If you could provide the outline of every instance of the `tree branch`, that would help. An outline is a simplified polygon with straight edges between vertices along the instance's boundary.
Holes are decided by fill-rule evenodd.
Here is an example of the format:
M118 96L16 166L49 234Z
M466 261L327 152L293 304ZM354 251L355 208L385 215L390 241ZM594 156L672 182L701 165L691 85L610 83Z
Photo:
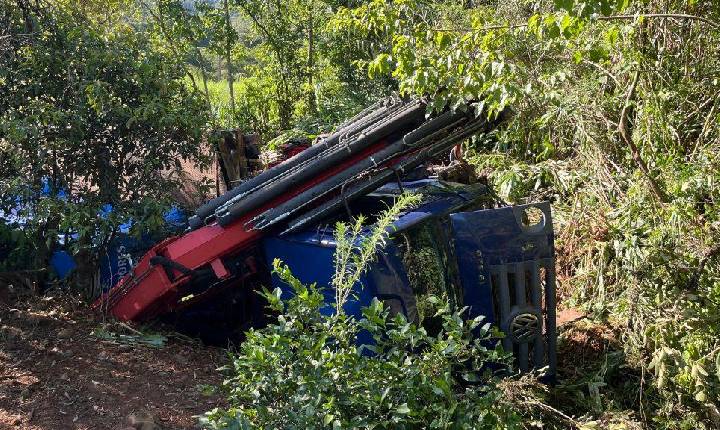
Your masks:
M150 7L145 1L141 1L140 4L146 10L156 23L167 42L169 47L175 57L181 57L172 37L166 27L163 18ZM183 67L192 84L194 90L199 93L200 92L194 77L190 70L183 64Z
M621 112L618 127L618 131L622 139L630 149L632 156L638 167L650 183L652 191L661 202L667 203L669 199L666 193L662 190L650 171L647 165L641 156L639 149L632 139L628 124L629 120L630 106L635 96L637 84L639 80L640 72L638 69L633 76L631 83L626 96L625 103Z
M639 13L635 15L621 15L599 16L594 18L595 20L602 21L633 20L641 17L646 18L671 18L698 21L707 24L716 29L720 29L720 22L715 21L704 17L694 15L669 13L664 14L658 13L643 14ZM458 29L434 28L434 30L439 31L467 33L468 32L478 32L502 29L514 29L527 27L529 23L518 23L514 24L506 24L492 25L475 29L460 28Z
M720 23L704 17L687 14L674 14L670 13L666 14L658 14L653 13L653 14L622 15L601 16L595 19L602 21L623 20L633 20L640 17L649 18L671 18L700 21L707 24L717 29L720 28Z

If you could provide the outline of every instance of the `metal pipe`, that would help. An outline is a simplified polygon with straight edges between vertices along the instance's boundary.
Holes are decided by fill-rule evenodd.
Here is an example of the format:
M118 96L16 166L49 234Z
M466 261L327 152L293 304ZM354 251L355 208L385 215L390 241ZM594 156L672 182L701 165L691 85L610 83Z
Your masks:
M302 171L308 167L323 162L322 160L339 151L343 151L347 145L351 145L365 135L371 133L379 128L381 129L394 122L397 118L402 116L409 109L417 108L419 102L415 101L411 103L398 105L382 115L372 117L354 125L338 137L337 144L334 139L330 142L324 142L318 145L325 145L324 150L286 170L233 197L215 210L215 215L226 213L228 209L242 200L254 192L268 187L273 183L285 179ZM329 147L328 143L334 144Z
M424 118L424 107L419 103L409 105L394 119L372 128L367 133L363 132L356 140L345 147L346 150L336 151L292 175L273 182L263 187L247 197L235 202L230 206L226 205L215 212L218 222L221 226L227 226L250 211L281 195L289 189L305 182L323 171L349 157L356 154L387 136L409 126L414 126Z
M303 192L284 203L268 210L252 219L249 223L253 228L260 229L264 229L276 223L288 218L297 211L314 201L339 187L344 183L366 170L379 166L401 153L405 147L402 141L398 141L378 151L371 156L362 160L330 178L326 181L315 186Z
M464 125L462 129L454 133L449 134L445 139L439 141L431 146L422 149L413 155L394 166L396 170L402 174L406 173L417 167L427 160L440 155L459 142L486 128L488 124L482 119L474 119ZM318 222L331 213L341 208L344 200L337 197L324 203L311 211L292 221L288 227L282 234L296 231L310 224ZM394 176L394 171L385 170L369 177L366 181L356 183L351 187L347 188L343 198L350 200L369 193L391 180Z
M264 229L289 217L302 208L316 201L340 187L349 180L364 171L379 166L396 157L423 139L435 137L447 127L456 125L466 115L448 112L429 121L407 134L400 140L377 152L370 157L357 163L344 171L300 194L282 204L270 209L259 215L249 222L253 228Z
M392 113L403 105L402 101L396 97L390 97L380 101L364 110L354 117L339 126L336 132L306 150L244 182L226 193L211 200L199 207L189 221L191 230L203 225L206 218L212 215L216 209L236 197L266 183L270 180L279 176L296 166L316 156L339 142L341 138L364 128L370 123L379 121L382 117Z

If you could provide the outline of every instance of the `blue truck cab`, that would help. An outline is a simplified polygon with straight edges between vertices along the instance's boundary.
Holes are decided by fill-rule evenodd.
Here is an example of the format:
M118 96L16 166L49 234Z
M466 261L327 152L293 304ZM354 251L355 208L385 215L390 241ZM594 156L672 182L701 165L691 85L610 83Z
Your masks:
M482 315L506 334L501 343L506 351L513 351L519 370L525 371L547 367L547 375L554 375L556 362L555 291L553 234L550 205L543 203L495 208L487 188L480 184L468 186L428 179L419 181L386 185L353 205L371 214L371 207L382 207L403 191L418 192L424 197L421 204L401 215L394 223L390 233L390 239L355 287L354 298L344 305L346 313L360 317L360 308L370 304L373 298L381 300L394 312L402 312L410 321L421 322L427 318L427 296L432 295L445 297L457 308L468 306L468 318ZM301 232L269 237L263 241L264 258L269 266L276 257L286 263L297 278L307 284L316 283L326 296L327 312L331 312L335 293L329 286L334 272L333 257L336 244L334 239L332 226L328 224ZM288 296L288 287L276 277L271 282Z

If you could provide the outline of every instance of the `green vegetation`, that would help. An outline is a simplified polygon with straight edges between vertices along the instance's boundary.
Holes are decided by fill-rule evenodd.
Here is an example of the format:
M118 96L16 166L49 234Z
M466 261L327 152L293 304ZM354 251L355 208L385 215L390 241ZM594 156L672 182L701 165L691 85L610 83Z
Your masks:
M95 250L112 237L118 224L132 215L138 229L155 227L168 200L169 177L158 178L158 170L174 169L178 157L202 162L201 137L216 127L237 127L269 139L288 133L320 134L380 96L395 91L427 97L431 109L456 108L468 102L479 112L513 111L508 125L489 140L467 143L467 158L506 201L553 200L561 306L581 308L589 318L566 330L560 342L570 348L576 336L600 336L607 348L573 370L560 367L565 377L557 388L542 387L528 378L487 384L488 396L453 397L460 392L450 383L446 397L438 397L426 382L413 383L413 396L425 392L439 403L457 401L472 415L480 408L499 394L522 416L524 427L643 428L691 429L720 427L720 212L718 208L720 172L720 6L716 0L505 0L323 0L271 2L259 0L118 0L109 2L50 0L0 2L0 203L6 208L22 195L34 220L22 237L0 225L0 240L17 242L1 270L46 267L50 239L72 227L88 240L77 242L78 252ZM271 354L297 372L312 372L298 354L309 350L328 373L345 362L352 371L342 383L383 384L379 378L399 376L391 367L408 358L416 370L446 338L417 334L427 351L411 356L392 349L421 329L391 318L380 307L367 310L366 318L400 333L382 354L390 367L368 370L376 361L356 356L344 337L367 323L320 316L317 290L297 284L281 266L277 268L298 293L285 310L286 322L252 334L235 361L239 367L230 383L232 410L210 415L216 426L229 418L272 428L319 418L316 425L349 427L359 415L344 402L357 402L378 413L366 422L384 417L412 428L430 410L409 398L393 397L392 407L312 378L313 392L326 397L307 415L300 414L303 396L269 391L276 373L246 373L264 363L255 353ZM282 397L294 417L266 414L240 387L256 387L262 395ZM42 196L43 180L69 191L71 200ZM349 276L364 265L349 254L337 264ZM314 331L330 334L337 348L311 343ZM465 328L455 326L448 310L444 335L460 338ZM294 346L286 353L267 343L276 336ZM109 217L97 217L100 207L110 201L117 209ZM500 406L487 419L516 419ZM414 274L417 282L431 282L435 274ZM474 350L473 344L461 343L463 354ZM433 256L419 253L411 258L430 260Z
M208 119L207 109L201 98L184 84L177 59L153 49L146 38L126 22L122 3L88 2L78 10L72 2L4 2L0 4L0 163L0 204L5 212L12 209L20 196L23 205L20 215L29 217L24 234L31 239L26 258L17 259L19 267L40 270L47 268L50 249L59 234L78 234L74 250L91 268L97 254L115 235L118 225L131 217L138 220L137 226L156 227L162 225L161 212L167 205L168 192L177 182L172 174L158 174L179 170L179 159L190 159L201 163L206 157L199 142ZM99 217L108 203L112 205L112 212Z
M339 223L335 231L338 244L336 272L332 281L336 294L337 311L328 315L322 311L326 305L323 293L314 285L306 286L294 277L288 267L276 260L275 272L291 289L293 297L283 301L280 289L264 292L270 308L279 314L278 321L261 330L251 330L233 360L225 385L231 405L227 410L216 409L205 416L203 422L211 428L281 428L304 429L327 428L454 428L458 429L519 427L519 418L507 403L499 402L498 377L486 364L506 362L509 356L500 349L488 349L484 343L492 337L490 324L484 324L481 317L466 322L446 304L439 309L436 316L442 320L442 328L437 335L429 335L425 329L407 321L402 314L392 316L378 299L362 311L363 318L359 320L342 312L342 305L353 299L351 291L385 239L387 229L398 214L418 199L414 196L404 196L381 216L369 235L360 235L364 223L360 219L351 226ZM357 340L363 330L373 338L375 344L358 347Z
M479 99L492 113L511 105L516 115L491 146L473 146L471 161L490 176L501 195L508 200L551 198L554 202L563 291L568 304L585 308L593 319L616 328L623 342L621 365L643 375L628 391L644 390L629 403L615 402L604 393L605 379L587 384L588 412L598 414L604 407L634 409L633 420L655 428L713 428L719 426L720 360L717 241L718 116L718 5L713 2L666 2L661 6L648 2L507 2L467 8L408 0L393 2L374 1L338 13L336 27L361 36L382 40L387 48L367 65L371 75L388 74L398 80L401 91L431 95L438 107Z
M418 320L423 322L434 315L437 309L437 303L457 305L457 298L447 293L455 289L447 280L449 277L444 273L444 267L448 266L445 262L433 238L434 229L432 225L425 225L401 234L400 245L404 267L411 267L416 269L408 273L408 280L415 294L418 316Z

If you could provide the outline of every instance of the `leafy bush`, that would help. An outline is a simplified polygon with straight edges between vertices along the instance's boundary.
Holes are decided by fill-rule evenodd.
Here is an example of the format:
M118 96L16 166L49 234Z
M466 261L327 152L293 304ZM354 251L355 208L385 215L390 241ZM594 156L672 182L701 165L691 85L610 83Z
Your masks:
M407 322L401 314L391 317L387 308L377 300L363 310L363 318L359 320L344 314L323 315L324 296L314 285L306 286L293 277L288 267L276 262L276 274L291 287L294 296L284 303L280 298L280 290L265 294L271 308L280 314L276 323L263 329L250 331L229 369L232 375L225 383L231 405L229 409L216 409L206 415L203 424L214 429L229 428L292 428L299 429L322 428L513 428L518 418L497 400L499 393L495 386L496 376L487 363L504 363L508 356L500 350L488 348L485 344L491 337L489 324L482 324L482 317L465 322L459 312L451 312L446 305L438 313L443 322L443 330L436 336L429 336L423 328ZM361 330L367 330L375 341L374 345L356 346L356 337Z
M36 256L28 263L29 269L44 270L59 233L78 236L72 243L80 266L88 267L84 281L90 282L94 275L93 264L106 245L115 237L119 225L132 218L136 226L153 227L183 177L181 159L201 164L209 160L201 140L208 119L206 103L197 92L189 89L184 81L179 59L153 48L146 33L129 24L121 2L84 2L80 9L72 1L18 1L0 2L0 62L0 211L8 213L21 203L26 235L32 240ZM106 203L112 205L111 215L105 208Z
M34 253L34 243L23 230L7 222L0 218L0 272L12 271L24 269L28 267L28 261L31 261Z
M511 105L515 115L491 145L477 145L469 159L492 180L503 199L516 202L528 197L554 199L560 293L619 331L629 361L643 376L633 408L644 426L656 428L720 428L720 344L718 312L720 308L720 246L718 242L718 154L720 150L719 80L720 12L716 2L580 1L431 2L410 0L391 2L376 0L337 12L335 28L385 42L367 68L371 74L395 77L404 93L432 93L437 107L456 106L468 99L482 99L489 113ZM593 406L588 412L596 416L604 412Z
M362 221L339 228L336 275L333 281L337 294L335 312L329 313L323 294L316 285L304 285L292 275L290 268L276 260L274 269L277 276L289 286L293 294L289 300L282 301L280 289L263 292L271 310L278 314L276 322L262 329L250 331L228 369L230 375L224 385L231 407L211 411L202 418L203 425L213 429L270 428L299 429L326 428L393 428L404 429L427 428L513 428L519 426L519 418L506 404L499 402L496 370L508 363L509 356L500 349L488 346L496 344L491 326L480 317L468 321L463 318L462 311L452 311L448 305L440 306L436 316L442 320L442 330L433 337L423 328L408 322L402 314L391 316L389 310L378 300L362 310L362 318L343 313L342 304L352 299L350 292L386 235L386 230L401 207L411 203L407 197L382 216L371 233L360 240ZM369 333L373 340L372 345L357 345L357 337L362 332Z

